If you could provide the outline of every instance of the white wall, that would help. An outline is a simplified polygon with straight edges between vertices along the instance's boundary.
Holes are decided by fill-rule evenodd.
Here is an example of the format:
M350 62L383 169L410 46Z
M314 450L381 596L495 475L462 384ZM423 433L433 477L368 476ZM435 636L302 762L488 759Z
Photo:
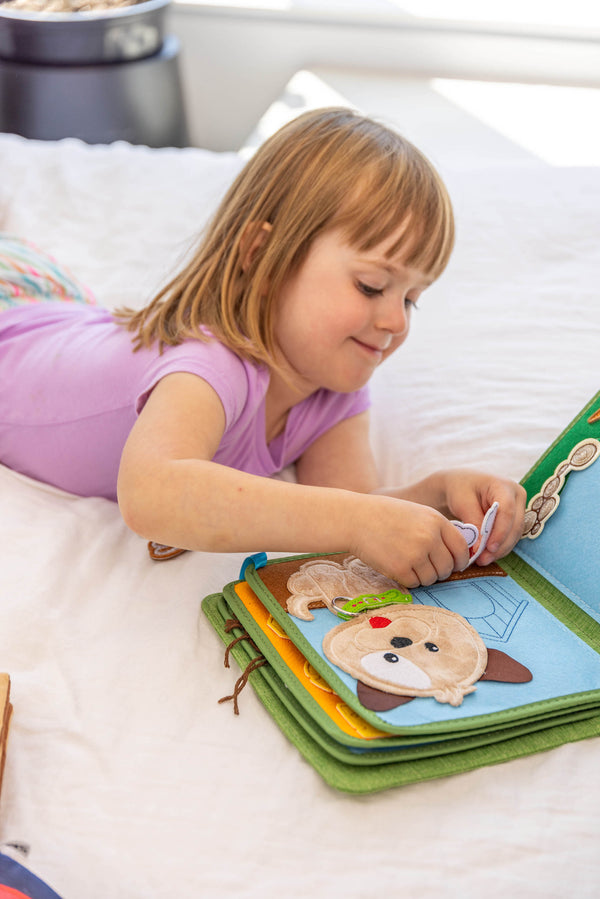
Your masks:
M405 74L578 85L600 86L600 34L572 33L561 36L555 31L479 28L453 24L395 19L376 23L363 20L336 21L331 17L286 12L221 9L177 2L170 8L168 29L178 37L182 46L180 61L189 119L191 144L217 150L238 149L272 101L277 98L293 73L302 68L322 66L385 71Z

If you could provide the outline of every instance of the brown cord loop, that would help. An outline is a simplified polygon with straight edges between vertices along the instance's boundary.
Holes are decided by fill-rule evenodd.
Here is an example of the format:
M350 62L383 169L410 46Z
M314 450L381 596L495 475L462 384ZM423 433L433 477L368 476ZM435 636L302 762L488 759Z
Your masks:
M255 670L265 664L267 660L262 656L258 656L250 661L243 672L234 685L234 693L218 700L219 704L233 700L234 714L239 715L238 697L240 693L247 684L250 674ZM224 660L225 667L230 668L230 651L236 644L242 640L248 640L253 649L259 652L258 648L248 633L245 632L233 640L226 648ZM241 623L234 619L226 619L224 626L225 632L229 634L236 628L242 628Z
M235 683L233 694L223 697L217 701L220 704L233 699L234 714L239 715L238 696L246 685L250 675L253 671L267 663L267 660L263 657L256 657L250 661L241 675Z
M233 647L242 640L248 640L253 649L259 652L258 648L248 633L244 632L243 634L236 638L226 647L224 659L224 666L229 669L230 665L230 654ZM228 619L225 623L224 628L226 633L229 633L236 628L241 628L242 626L239 621L232 619Z

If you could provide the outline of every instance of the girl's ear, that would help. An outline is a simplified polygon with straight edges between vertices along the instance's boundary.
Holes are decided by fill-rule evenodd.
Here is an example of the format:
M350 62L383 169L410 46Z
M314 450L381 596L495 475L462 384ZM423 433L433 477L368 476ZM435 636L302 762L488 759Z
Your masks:
M272 227L270 223L266 222L251 222L245 227L240 243L240 251L241 267L244 272L247 271L256 254L265 244L269 238Z

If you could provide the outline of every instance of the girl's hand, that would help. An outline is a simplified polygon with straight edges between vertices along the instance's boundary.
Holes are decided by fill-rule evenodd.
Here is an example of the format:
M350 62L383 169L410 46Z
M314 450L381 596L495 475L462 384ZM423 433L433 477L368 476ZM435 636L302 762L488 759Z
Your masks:
M466 469L458 469L439 473L445 495L445 503L452 518L475 524L479 529L487 511L496 500L500 504L492 532L485 549L475 564L484 566L508 554L522 536L526 498L525 489L511 480L495 477L479 471Z
M354 539L349 549L364 562L408 588L431 584L449 577L453 571L465 568L470 558L466 540L448 519L431 507L391 497L371 495L357 495L356 513L351 523Z

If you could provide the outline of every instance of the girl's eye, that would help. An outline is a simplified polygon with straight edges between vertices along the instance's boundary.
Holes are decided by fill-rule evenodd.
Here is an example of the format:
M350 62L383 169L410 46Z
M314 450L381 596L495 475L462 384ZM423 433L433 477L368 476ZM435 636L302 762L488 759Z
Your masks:
M405 304L407 309L418 309L419 307L417 301L407 297L405 300Z
M370 297L378 296L383 294L383 289L376 288L361 281L357 281L357 286L358 288L365 296Z

